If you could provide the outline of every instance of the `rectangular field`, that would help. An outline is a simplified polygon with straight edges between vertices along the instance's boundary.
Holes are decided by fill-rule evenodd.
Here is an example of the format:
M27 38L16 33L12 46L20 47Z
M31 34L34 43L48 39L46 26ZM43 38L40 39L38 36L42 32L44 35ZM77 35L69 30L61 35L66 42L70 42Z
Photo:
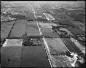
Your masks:
M45 38L59 38L58 34L54 32L53 32L51 28L41 28L41 30Z
M44 44L42 40L41 41L41 45L39 46L23 46L22 43L21 39L8 39L7 45L6 46L1 48L1 60L2 66L11 67L50 67L50 63L49 63L47 54L44 48ZM30 45L29 43L28 45Z
M45 38L45 39L48 44L48 46L52 55L53 54L56 55L54 54L58 55L62 53L65 53L67 50L65 46L65 45L60 38Z
M15 22L16 21L11 21L13 22L3 22L1 25L1 39L7 38L10 31L12 27Z
M10 37L8 38L20 37L21 37L25 34L26 22L25 20L20 20L16 21L16 22L10 34Z
M21 51L22 53L21 49L22 51L22 47L18 46L14 47L16 46L11 46L13 47L2 47L1 50L1 66L4 67L2 66L7 67L20 67L21 57Z
M40 36L40 33L36 22L30 22L32 23L27 22L26 25L26 30L27 36Z
M49 60L48 62L48 58L44 49L42 46L25 46L27 47L23 47L22 60L21 68L22 67L50 67Z

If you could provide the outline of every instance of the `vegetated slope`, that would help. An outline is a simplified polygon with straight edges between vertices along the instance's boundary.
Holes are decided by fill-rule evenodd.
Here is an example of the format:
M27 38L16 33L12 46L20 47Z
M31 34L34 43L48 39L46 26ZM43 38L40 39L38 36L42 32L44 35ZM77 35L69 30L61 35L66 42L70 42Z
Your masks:
M85 9L80 9L76 8L75 10L69 10L68 12L68 16L72 17L75 21L80 21L81 23L85 23Z
M67 12L63 15L66 16L64 18L60 18L64 16L62 15L59 16L62 16L58 18L62 19L58 22L61 22L62 25L62 23L65 24L63 23L74 26L75 28L76 29L81 31L82 32L86 30L82 28L86 26L84 26L85 22L85 14L82 12L80 12L81 10L75 11L77 10L71 10L71 13L70 11L66 10L65 12ZM69 12L69 16L67 13ZM84 10L82 10L82 11L83 11ZM58 16L57 15L57 17L58 17ZM81 17L81 18L80 19L80 17ZM82 25L81 26L81 24L82 24ZM78 26L77 27L77 25L78 25ZM79 33L80 33L80 32L79 31Z
M57 21L54 23L58 23L62 25L68 25L69 27L69 25L74 27L78 30L79 29L82 33L84 31L85 33L85 13L84 9L76 10L78 9L74 10L68 10L64 8L59 8L61 9L52 9L55 14L51 14L55 17L55 21ZM78 25L78 26L77 27L77 25Z
M24 19L34 19L34 15L32 11L32 7L30 6L30 4L27 4L27 3L17 3L17 2L1 2L1 9L2 9L2 14L3 12L6 12L7 15L10 15L11 17L18 18L18 19L21 19L22 18L23 19L24 18ZM29 6L27 7L27 6ZM28 7L30 7L28 8ZM22 17L20 18L20 17Z
M45 13L48 13L52 15L55 19L55 23L58 23L62 25L68 25L69 27L69 25L73 27L75 28L73 29L72 27L72 30L77 29L75 30L79 30L79 34L81 32L82 34L84 30L85 33L85 25L84 27L85 23L85 7L84 2L73 2L75 3L71 2L65 3L67 2L59 4L57 3L58 4L54 4L54 8L47 6L47 4L42 5L42 7ZM55 5L56 5L56 6L55 7ZM77 25L78 25L78 26L77 27Z

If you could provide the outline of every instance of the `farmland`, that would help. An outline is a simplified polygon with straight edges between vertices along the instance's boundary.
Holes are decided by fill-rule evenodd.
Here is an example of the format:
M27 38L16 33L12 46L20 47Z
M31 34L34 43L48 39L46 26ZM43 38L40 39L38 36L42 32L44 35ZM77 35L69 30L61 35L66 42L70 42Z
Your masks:
M4 67L73 67L73 65L72 64L76 65L74 67L78 67L77 62L82 61L82 64L85 62L81 60L83 59L84 61L84 56L83 52L86 50L83 50L83 51L79 49L78 45L76 46L75 42L81 43L80 44L81 48L82 46L85 47L85 25L85 17L84 2L73 2L70 4L67 2L62 3L60 2L56 2L58 3L52 2L48 3L47 1L42 3L40 2L29 2L25 1L24 4L22 1L14 2L3 2L2 0L1 7L2 7L1 10L1 32L1 43L0 47L1 53L1 66ZM77 41L71 41L71 38L73 38ZM76 56L77 54L79 59L79 61ZM77 63L74 63L75 62Z

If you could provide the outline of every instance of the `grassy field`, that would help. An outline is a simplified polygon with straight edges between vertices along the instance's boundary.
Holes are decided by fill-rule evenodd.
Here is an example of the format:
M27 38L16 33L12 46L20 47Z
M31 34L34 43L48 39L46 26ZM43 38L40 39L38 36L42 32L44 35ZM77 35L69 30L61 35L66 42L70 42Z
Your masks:
M1 39L7 38L10 31L12 27L15 22L16 21L11 21L13 22L5 22L1 23Z
M25 26L26 22L27 21L22 20L18 20L18 22L17 20L10 34L9 38L16 37L22 37L23 35L24 33L25 35L25 30L26 24Z
M59 67L71 67L71 65L67 58L62 56L55 56L54 54L53 58L56 63L56 66Z
M67 50L65 47L65 45L61 40L60 38L46 38L46 40L50 49L51 53L52 54L57 55L61 55L62 52L64 54Z
M26 30L27 36L40 36L40 33L36 22L35 21L30 23L28 21L26 24Z
M50 67L50 66L46 52L44 48L44 44L45 43L41 42L41 46L29 46L29 43L28 46L21 45L20 39L12 39L14 40L9 40L7 46L9 47L2 47L1 50L1 59L2 63L1 61L3 67L4 66L8 67L6 66L11 67L11 66L14 67ZM41 37L40 40L42 40Z
M58 34L53 32L52 29L48 28L42 28L41 30L44 36L44 37L49 38L59 38Z
M50 67L50 64L49 64L47 56L43 47L41 46L35 46L31 47L27 46L28 47L24 47L23 50L22 61L22 65L20 66L25 67L29 67L27 66L32 67Z
M2 47L1 50L1 66L4 67L2 66L7 67L7 66L10 67L19 67L20 66L21 58L21 53L22 47L18 46L13 46L11 47ZM8 60L9 58L9 62Z

